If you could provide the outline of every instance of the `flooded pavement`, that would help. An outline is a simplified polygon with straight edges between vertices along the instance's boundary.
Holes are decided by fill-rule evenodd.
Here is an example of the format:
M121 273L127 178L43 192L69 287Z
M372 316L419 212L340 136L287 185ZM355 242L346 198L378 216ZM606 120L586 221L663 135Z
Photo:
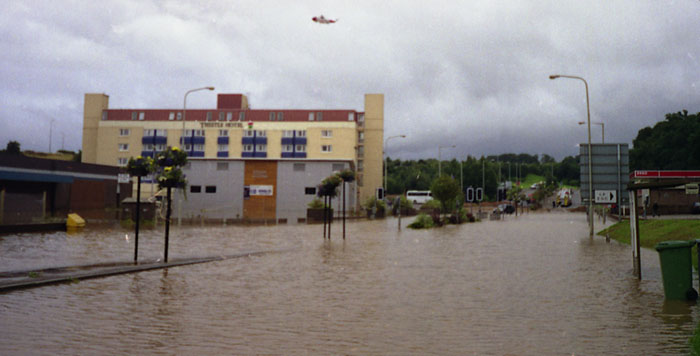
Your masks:
M599 237L589 240L585 214L553 213L535 214L417 232L404 227L413 220L403 218L404 228L399 233L396 219L349 222L346 241L341 240L341 224L333 224L333 241L323 242L321 225L240 226L174 229L171 234L169 255L170 259L241 253L245 251L282 250L286 251L168 269L109 277L0 294L0 354L211 354L490 355L684 355L697 321L697 306L684 303L664 303L656 251L642 251L643 281L633 277L631 248ZM95 228L76 235L60 233L0 236L0 272L133 259L132 231L110 228ZM158 260L163 254L163 231L145 231L140 234L140 255L143 260Z

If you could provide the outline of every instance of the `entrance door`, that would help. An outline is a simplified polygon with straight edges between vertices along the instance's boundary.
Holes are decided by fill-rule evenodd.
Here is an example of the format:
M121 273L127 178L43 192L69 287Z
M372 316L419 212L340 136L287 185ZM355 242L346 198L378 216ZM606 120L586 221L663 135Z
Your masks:
M258 221L263 220L276 220L276 195L277 161L245 161L244 194L243 214L245 219Z

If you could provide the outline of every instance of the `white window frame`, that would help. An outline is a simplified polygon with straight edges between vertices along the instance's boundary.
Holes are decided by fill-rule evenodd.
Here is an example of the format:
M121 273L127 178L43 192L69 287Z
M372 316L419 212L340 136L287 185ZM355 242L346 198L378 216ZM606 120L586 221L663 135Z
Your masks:
M207 111L209 112L206 112L206 121L212 121L213 117L213 113L211 111Z
M175 120L175 112L169 112L169 115L168 120L171 121Z
M351 113L348 113L348 121L354 121L355 117L355 114L353 112L349 112Z
M182 148L186 151L191 151L192 149L192 145L190 144L184 144L184 148Z
M204 147L206 147L202 144L194 144L194 148L193 151L204 151Z
M321 133L322 138L332 138L332 130L322 130Z
M313 112L309 112L308 115L308 121L314 121L314 114Z
M155 136L156 130L152 129L144 129L143 137L144 136Z
M244 111L240 111L238 117L238 121L244 121L245 119L245 113Z
M283 137L288 138L293 138L294 136L294 130L284 130L283 133Z
M143 147L143 151L148 151L146 152L154 151L154 145L152 144L144 144Z
M128 162L128 158L126 158L121 157L119 158L118 159L118 163L116 164L120 167L124 167L127 166Z
M254 137L255 135L255 130L244 130L243 135L243 137Z
M275 114L277 113L273 112L269 112L269 121L275 121Z
M167 130L165 129L156 129L155 132L155 136L163 136L167 137Z
M205 136L205 131L200 129L196 130L194 130L194 136Z
M258 152L267 152L267 145L265 144L256 144L255 151Z
M321 152L324 153L331 153L332 151L332 145L328 144L330 145L322 145L321 148Z
M119 151L122 152L127 152L129 149L129 144L127 143L119 143L118 146Z
M296 145L295 150L297 152L306 152L306 145L301 144L297 144L299 145Z
M155 151L158 152L162 152L166 150L166 144L156 144L154 148Z
M129 136L130 134L130 129L126 128L121 128L119 132L119 136L123 137L125 136Z
M278 112L277 115L277 121L283 121L283 112Z
M219 137L228 137L229 135L229 131L227 130L219 130Z
M297 130L296 133L296 137L306 137L306 130Z
M231 121L233 116L233 113L231 112L227 112L226 115L226 121Z
M256 136L259 137L266 137L266 131L264 130L256 130Z
M218 120L221 121L225 121L226 117L226 113L222 111L221 113L220 111L218 116L219 116Z
M182 121L182 112L177 111L179 112L176 113L176 117L177 121Z
M141 121L145 120L145 112L139 112L138 120Z
M217 146L218 152L228 152L229 150L229 145L227 144L218 144Z
M243 147L242 152L254 152L254 145L250 144L244 144Z
M283 152L287 153L294 152L294 145L288 144L284 145L282 145L282 152Z

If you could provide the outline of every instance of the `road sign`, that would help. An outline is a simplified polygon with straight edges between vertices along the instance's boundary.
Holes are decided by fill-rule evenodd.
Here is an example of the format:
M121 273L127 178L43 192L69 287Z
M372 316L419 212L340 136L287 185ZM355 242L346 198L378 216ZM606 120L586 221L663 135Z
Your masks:
M699 185L696 183L692 183L690 184L686 184L685 186L686 194L694 195L695 194L699 194L700 190Z
M130 177L128 173L119 173L118 176L118 183L129 183L130 181Z
M617 201L617 194L616 190L596 190L594 191L595 199L595 203L616 203Z

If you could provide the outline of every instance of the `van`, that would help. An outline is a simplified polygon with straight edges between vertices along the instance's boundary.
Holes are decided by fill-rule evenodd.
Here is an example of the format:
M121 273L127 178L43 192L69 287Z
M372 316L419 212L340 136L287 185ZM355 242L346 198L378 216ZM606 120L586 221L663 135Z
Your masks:
M427 191L410 190L406 192L406 197L408 201L410 201L415 204L422 204L432 199L432 195L431 191L427 190Z

